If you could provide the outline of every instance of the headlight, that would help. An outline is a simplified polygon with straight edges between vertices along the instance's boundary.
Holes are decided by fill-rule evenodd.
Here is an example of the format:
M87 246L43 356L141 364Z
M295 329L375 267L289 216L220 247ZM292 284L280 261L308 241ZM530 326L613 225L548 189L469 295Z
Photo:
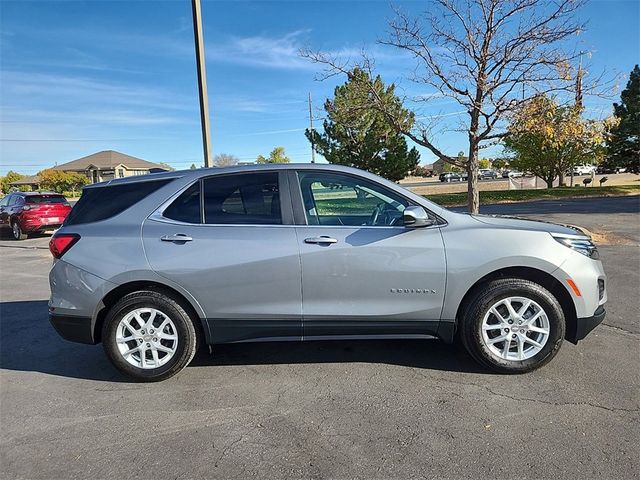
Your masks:
M595 259L599 259L599 254L596 245L588 238L575 238L559 236L554 235L553 238L560 243L590 258Z

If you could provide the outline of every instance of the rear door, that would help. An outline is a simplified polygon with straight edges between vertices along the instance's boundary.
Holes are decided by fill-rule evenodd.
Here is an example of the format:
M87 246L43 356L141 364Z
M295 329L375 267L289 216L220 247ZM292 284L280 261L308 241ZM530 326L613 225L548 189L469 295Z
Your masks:
M354 335L433 334L437 331L443 302L445 286L445 261L443 241L438 226L422 228L405 228L402 222L402 211L412 202L381 185L355 175L324 171L300 170L289 182L298 185L298 203L304 211L304 218L297 221L304 224L296 227L301 254L304 338L340 335Z
M149 263L157 273L179 284L193 295L205 311L214 342L227 342L257 339L300 339L302 334L301 311L302 305L301 286L301 270L286 174L272 171L217 175L202 179L188 187L164 208L145 221L143 228L143 240Z

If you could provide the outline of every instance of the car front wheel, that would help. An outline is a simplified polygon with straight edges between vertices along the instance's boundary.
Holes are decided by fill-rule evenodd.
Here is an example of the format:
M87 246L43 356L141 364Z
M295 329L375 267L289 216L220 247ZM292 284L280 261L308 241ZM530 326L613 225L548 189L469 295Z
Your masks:
M538 368L549 362L558 352L564 339L565 329L565 320L563 312L557 300L547 289L531 281L515 278L505 278L492 281L477 290L464 309L460 321L460 337L465 348L475 360L493 370L502 373L524 373Z
M197 346L197 334L193 320L179 302L159 291L149 290L134 292L126 295L111 308L104 321L102 332L102 339L104 350L115 367L123 373L137 380L147 382L164 380L178 373L193 359Z

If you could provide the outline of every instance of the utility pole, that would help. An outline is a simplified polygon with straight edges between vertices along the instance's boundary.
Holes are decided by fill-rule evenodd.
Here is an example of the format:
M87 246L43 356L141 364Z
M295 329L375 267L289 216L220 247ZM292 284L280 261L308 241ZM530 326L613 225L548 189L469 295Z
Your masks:
M575 92L575 106L579 114L581 114L583 110L582 77L583 79L584 72L582 68L582 57L584 52L580 52L579 66L576 77ZM574 183L574 170L573 165L571 165L570 180L570 186L573 187Z
M311 135L311 163L315 163L315 157L313 129L312 105L312 101L310 91L308 96L309 114L310 129Z
M210 126L206 77L205 57L203 35L201 5L200 0L192 0L193 21L196 59L198 81L201 124L203 141L204 163L205 168L212 167L212 162L210 132Z

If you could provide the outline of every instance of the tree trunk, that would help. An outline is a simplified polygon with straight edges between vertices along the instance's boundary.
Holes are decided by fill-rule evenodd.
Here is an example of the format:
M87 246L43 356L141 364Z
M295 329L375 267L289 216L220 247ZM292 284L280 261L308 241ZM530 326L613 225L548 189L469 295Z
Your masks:
M547 188L553 188L553 182L556 176L546 177L545 181L547 184Z
M564 185L565 176L564 171L560 171L559 176L559 187L563 187Z
M478 177L479 170L478 159L478 144L474 141L470 141L469 156L467 165L468 181L468 211L472 214L478 214L480 204L479 200Z

